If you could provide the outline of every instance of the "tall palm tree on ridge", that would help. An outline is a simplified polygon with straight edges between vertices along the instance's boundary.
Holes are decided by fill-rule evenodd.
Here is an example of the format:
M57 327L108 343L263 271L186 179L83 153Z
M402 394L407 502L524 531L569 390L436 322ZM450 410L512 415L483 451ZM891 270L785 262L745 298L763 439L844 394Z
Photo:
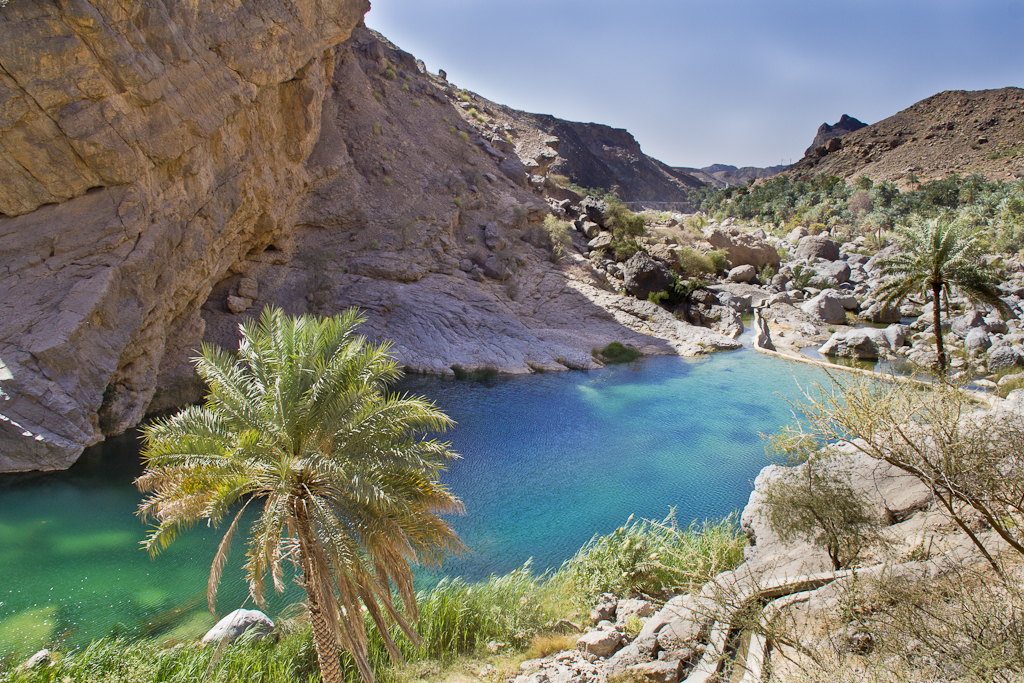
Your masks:
M1000 299L995 273L981 262L977 241L978 233L966 230L945 218L937 218L926 221L915 220L896 231L896 239L899 250L894 254L879 260L878 265L883 276L889 278L879 290L879 301L885 305L897 305L913 293L921 293L926 299L930 294L933 305L933 325L935 332L939 374L945 374L946 362L941 325L942 297L948 299L951 289L955 289L972 301L982 301L1008 314L1010 308Z
M247 506L262 506L249 534L246 572L251 595L258 605L264 605L264 578L269 575L277 592L283 590L285 565L294 565L297 582L304 588L322 679L327 683L342 681L338 644L350 652L364 682L376 680L370 662L362 606L374 621L394 662L403 660L386 627L388 617L417 645L422 641L410 625L418 618L410 562L438 565L446 554L463 549L460 540L438 514L463 511L461 502L436 481L440 472L456 457L448 445L421 435L451 427L452 421L427 399L384 394L387 387L402 374L386 343L374 346L353 331L363 320L354 309L334 318L288 317L279 309L267 307L259 320L240 325L242 337L237 355L206 344L195 361L198 373L210 388L207 402L155 422L144 429L146 470L135 482L148 495L140 505L139 515L156 523L142 545L155 555L180 533L202 519L214 524L233 514L212 564L208 588L208 605L213 613L216 590L238 522ZM399 596L405 612L396 608L392 590Z

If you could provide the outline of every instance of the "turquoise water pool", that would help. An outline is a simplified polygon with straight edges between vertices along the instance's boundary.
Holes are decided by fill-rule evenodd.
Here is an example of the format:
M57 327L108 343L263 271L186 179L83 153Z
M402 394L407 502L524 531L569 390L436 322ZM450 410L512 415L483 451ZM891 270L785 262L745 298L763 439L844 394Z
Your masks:
M535 569L556 568L595 534L609 532L631 516L661 519L674 507L681 522L720 517L743 508L754 476L767 462L760 434L772 432L791 418L786 398L798 396L799 386L828 379L819 369L740 350L697 359L655 357L597 371L561 373L472 382L411 377L400 388L432 398L458 422L445 437L462 456L443 478L465 504L467 514L450 520L471 550L445 564L444 573L475 579L513 569L532 557ZM217 531L197 526L154 560L137 546L146 529L133 514L140 498L131 483L140 471L135 438L130 435L91 448L71 470L53 475L0 477L0 656L57 640L76 645L111 633L189 637L214 623L205 609L206 580L218 537ZM240 569L245 553L238 536L231 565L225 570L217 605L221 614L245 603L247 592ZM271 613L302 597L296 589L272 601Z

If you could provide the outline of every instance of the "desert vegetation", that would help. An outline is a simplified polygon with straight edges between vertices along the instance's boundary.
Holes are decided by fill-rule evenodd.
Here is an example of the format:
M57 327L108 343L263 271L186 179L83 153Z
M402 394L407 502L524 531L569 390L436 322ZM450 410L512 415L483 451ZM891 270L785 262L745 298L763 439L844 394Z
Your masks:
M957 226L978 229L981 236L978 246L983 250L1015 253L1024 249L1024 184L1020 181L989 181L978 175L963 177L955 175L919 184L911 183L902 189L890 181L876 182L863 176L849 183L834 176L816 176L807 180L795 180L786 174L752 184L717 190L709 188L697 190L690 196L695 207L719 220L731 217L770 223L783 230L802 225L812 232L830 230L841 238L857 235L874 236L876 249L887 241L887 236L896 226L906 225L911 218L934 219L940 216Z

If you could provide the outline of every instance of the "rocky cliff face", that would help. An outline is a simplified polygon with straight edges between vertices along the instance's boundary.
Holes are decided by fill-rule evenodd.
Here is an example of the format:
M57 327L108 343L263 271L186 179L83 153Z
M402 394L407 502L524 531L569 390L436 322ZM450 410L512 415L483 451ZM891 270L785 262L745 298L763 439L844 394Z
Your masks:
M823 173L849 178L865 175L875 180L889 180L903 184L911 183L914 175L920 180L943 178L955 173L963 175L978 173L991 179L1010 179L1024 176L1024 125L1021 120L1024 103L1024 89L1011 87L995 90L973 91L946 91L921 101L887 119L843 136L815 149L790 169L797 176Z
M229 345L236 339L238 322L272 302L292 312L332 313L354 304L366 311L369 336L393 338L400 358L412 368L448 374L480 368L521 372L597 366L589 351L615 339L651 352L697 353L734 342L679 323L656 306L612 294L580 254L554 266L535 237L549 205L529 187L527 168L549 158L515 130L496 133L453 102L453 92L405 53L358 25L368 6L364 1L262 0L257 3L164 4L155 0L129 8L104 0L54 5L43 0L17 0L0 9L0 383L0 471L64 469L89 445L135 424L148 412L174 407L198 396L199 387L188 360L203 339Z
M582 187L611 189L615 187L620 198L627 202L644 203L671 203L686 204L689 190L704 186L701 181L644 154L636 140L628 131L594 123L569 122L550 116L524 114L517 118L523 121L532 121L533 125L560 139L559 158L552 166L552 172L565 175Z
M332 75L331 47L346 39L368 8L366 0L268 0L253 4L226 2L193 3L17 0L0 9L0 355L3 371L0 431L0 470L65 468L84 447L140 421L151 398L166 351L193 348L203 337L200 309L216 281L246 254L264 252L290 225L305 179L304 160L318 137L321 104Z

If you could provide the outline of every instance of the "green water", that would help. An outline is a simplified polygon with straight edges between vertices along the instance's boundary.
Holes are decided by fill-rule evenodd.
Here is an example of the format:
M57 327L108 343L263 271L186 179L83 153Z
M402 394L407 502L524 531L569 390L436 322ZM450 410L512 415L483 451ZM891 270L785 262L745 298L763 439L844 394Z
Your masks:
M759 434L772 432L791 418L786 399L798 395L798 385L827 379L818 369L741 350L698 359L657 357L591 372L569 372L471 383L410 377L401 388L431 397L459 423L445 436L462 456L444 479L465 504L466 515L450 519L471 550L445 564L444 572L473 579L510 570L532 557L537 569L556 568L596 533L607 533L630 517L663 518L673 506L680 521L720 517L744 506L754 477L767 462ZM137 547L146 530L133 513L141 497L130 484L140 471L134 437L126 436L89 450L70 471L51 475L0 476L0 657L47 644L77 645L111 633L172 638L200 635L215 619L205 611L206 582L218 531L197 526L154 560ZM219 615L246 603L247 588L240 576L244 552L239 535L218 596ZM294 587L289 594L273 598L271 614L302 598Z

